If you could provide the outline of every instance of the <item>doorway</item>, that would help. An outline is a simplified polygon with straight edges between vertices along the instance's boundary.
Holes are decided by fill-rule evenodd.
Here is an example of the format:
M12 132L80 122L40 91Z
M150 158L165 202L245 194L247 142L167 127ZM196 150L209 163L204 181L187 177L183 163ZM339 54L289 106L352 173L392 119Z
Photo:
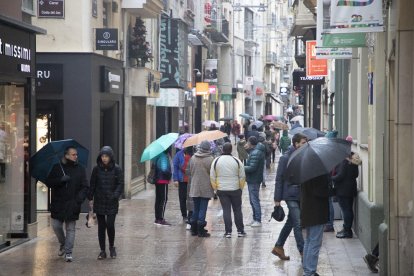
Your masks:
M120 162L119 155L120 157L119 146L119 136L120 130L119 121L120 123L119 116L119 103L116 101L101 101L100 130L100 147L109 146L113 149L114 153L114 157L117 162Z

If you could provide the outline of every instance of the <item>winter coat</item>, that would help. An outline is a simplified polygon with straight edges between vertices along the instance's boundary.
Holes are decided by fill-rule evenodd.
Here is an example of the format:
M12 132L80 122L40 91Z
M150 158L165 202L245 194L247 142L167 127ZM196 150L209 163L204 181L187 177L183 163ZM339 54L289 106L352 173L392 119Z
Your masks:
M237 150L239 158L239 159L243 161L247 159L248 158L248 154L245 148L246 143L247 143L245 139L243 139L237 142Z
M281 150L282 154L283 154L288 151L288 149L291 144L291 140L288 136L288 132L285 130L284 129L282 137L280 139L279 146Z
M246 178L246 180L248 184L253 183L260 184L263 180L263 170L265 163L265 147L262 143L258 143L255 147L250 153L249 157L247 160L245 168Z
M174 181L183 182L184 178L184 173L182 169L183 165L184 165L185 159L184 150L179 150L175 155L173 159L173 179Z
M210 182L210 169L213 159L213 158L210 152L201 152L199 151L194 154L190 160L189 164L189 168L191 180L190 193L190 197L197 197L210 198L214 196L214 192Z
M50 209L52 218L62 221L71 221L78 220L81 209L81 205L86 197L88 189L88 183L85 168L78 163L64 158L60 164L54 165L45 183L51 190L51 202ZM63 175L62 168L64 173L70 177L69 181L65 182L60 182Z
M258 140L259 136L259 132L256 130L251 130L249 131L248 131L246 139L248 140L249 138L253 136L257 138Z
M295 151L295 147L291 147L284 155L280 157L277 170L276 179L276 184L274 194L274 201L279 202L282 200L295 200L300 201L300 185L292 183L285 177L285 173L287 166L288 161L291 155Z
M157 184L168 184L171 179L172 173L170 161L169 156L165 153L163 152L153 161L156 162L156 174Z
M237 136L240 135L241 127L239 123L233 123L232 127L232 131L233 135Z
M324 224L328 222L329 218L329 187L330 175L323 175L314 178L305 182L301 184L301 226L306 227Z
M97 158L97 164L93 169L90 181L90 188L88 194L88 199L93 201L93 208L95 213L101 215L112 215L118 213L119 203L119 199L124 189L124 177L122 169L115 162L112 149L108 147L103 147L100 152ZM109 164L105 166L102 162L101 156L106 153L110 158Z
M222 155L222 156L215 158L211 165L210 172L210 179L213 189L223 191L234 191L239 189L243 189L245 185L245 174L244 167L241 161L237 158L230 155Z
M344 160L336 169L336 175L331 177L334 182L337 196L351 197L355 197L357 193L357 183L356 179L359 174L359 170L357 165L353 164L347 160Z

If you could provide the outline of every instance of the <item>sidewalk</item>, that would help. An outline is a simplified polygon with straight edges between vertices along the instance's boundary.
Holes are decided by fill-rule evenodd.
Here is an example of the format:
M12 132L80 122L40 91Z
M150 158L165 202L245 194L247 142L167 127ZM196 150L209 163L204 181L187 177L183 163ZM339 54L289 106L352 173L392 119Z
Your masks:
M35 239L4 252L0 254L0 275L154 275L298 275L302 275L301 261L292 232L285 245L285 253L291 257L291 261L281 261L270 253L283 224L273 220L268 223L273 207L274 182L277 163L267 175L267 188L261 189L261 199L263 215L261 228L246 227L247 237L238 239L235 227L233 225L233 237L229 239L223 237L224 227L219 200L211 200L207 213L208 229L211 234L210 238L191 237L190 231L186 231L179 209L177 188L170 186L166 215L166 219L174 225L170 227L153 225L154 187L140 193L132 200L122 200L116 222L116 245L119 258L100 261L96 259L99 253L97 234L97 226L88 229L85 225L85 214L81 214L81 218L77 223L76 241L73 254L74 263L66 263L63 258L57 256L58 244L50 226L48 214L39 214L39 236ZM371 275L362 258L366 252L357 238L343 240L335 238L335 233L325 233L319 260L318 271L319 275ZM252 213L249 202L247 188L243 192L243 214L245 223L251 220ZM335 229L340 230L342 221L336 221Z

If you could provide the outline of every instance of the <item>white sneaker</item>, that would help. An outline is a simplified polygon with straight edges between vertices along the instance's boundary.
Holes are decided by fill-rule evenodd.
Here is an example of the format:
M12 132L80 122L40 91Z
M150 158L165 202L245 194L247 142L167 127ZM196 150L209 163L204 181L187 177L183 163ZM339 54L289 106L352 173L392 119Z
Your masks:
M191 230L191 224L186 224L186 230Z
M253 220L251 221L250 222L246 224L246 226L250 226L256 221Z
M261 227L262 226L261 222L255 221L249 226L254 227Z

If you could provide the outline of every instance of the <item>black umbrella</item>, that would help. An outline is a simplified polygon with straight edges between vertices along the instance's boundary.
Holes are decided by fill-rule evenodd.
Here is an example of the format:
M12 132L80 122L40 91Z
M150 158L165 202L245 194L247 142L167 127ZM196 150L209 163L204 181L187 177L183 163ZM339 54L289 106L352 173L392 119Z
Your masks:
M331 138L321 137L309 142L294 152L292 154L287 164L286 175L288 179L293 183L303 183L310 179L321 175L328 174L332 171L332 169L350 155L351 151L351 144L345 140L337 138Z
M293 135L298 134L296 133L301 133L306 136L309 140L313 140L319 137L324 137L325 135L325 133L319 130L314 128L309 128L297 127L291 130L290 129L290 134Z
M223 117L218 120L220 121L231 121L234 119L231 117Z

